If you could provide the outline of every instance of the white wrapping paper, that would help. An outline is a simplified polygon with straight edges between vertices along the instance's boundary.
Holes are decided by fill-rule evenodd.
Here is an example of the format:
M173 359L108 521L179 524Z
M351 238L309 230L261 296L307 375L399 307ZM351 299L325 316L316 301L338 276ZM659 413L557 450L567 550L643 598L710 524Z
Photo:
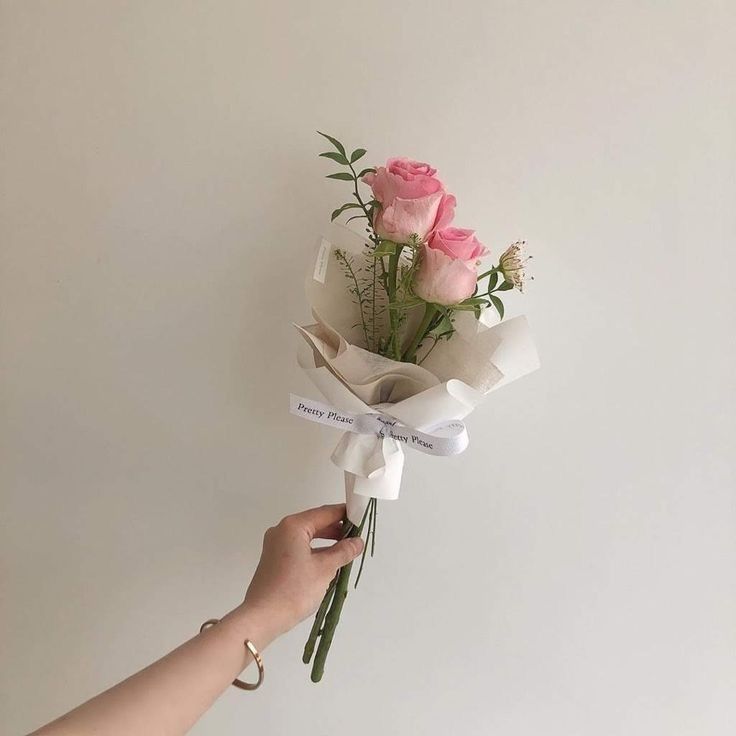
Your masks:
M526 318L518 317L490 327L467 312L458 313L455 322L456 332L451 339L439 342L420 365L394 361L366 350L359 325L360 313L349 292L347 281L334 256L334 250L337 246L358 260L363 258L367 241L355 233L333 224L320 240L315 261L308 274L306 291L316 323L297 328L304 341L298 349L297 361L331 408L354 415L378 414L397 420L402 426L426 432L463 420L489 392L537 369L539 361ZM344 471L348 518L358 524L370 498L395 499L399 494L404 461L403 443L384 432L373 434L345 431L332 454L332 461ZM417 308L407 321L407 335L416 327L422 308Z

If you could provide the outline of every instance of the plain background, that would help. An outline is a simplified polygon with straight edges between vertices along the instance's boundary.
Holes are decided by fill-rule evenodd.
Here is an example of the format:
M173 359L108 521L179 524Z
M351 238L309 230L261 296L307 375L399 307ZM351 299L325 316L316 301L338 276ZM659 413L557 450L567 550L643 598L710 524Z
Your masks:
M2 536L2 733L28 731L150 662L239 601L257 559L263 530L290 511L341 498L340 475L327 461L337 434L288 416L288 391L313 391L295 366L292 322L308 319L301 283L316 236L347 187L327 180L318 127L369 150L371 163L399 153L431 161L460 200L456 224L474 227L496 254L518 236L530 241L536 278L527 295L508 299L513 312L527 312L538 340L543 370L499 392L470 418L471 446L461 459L410 457L401 500L380 508L377 552L348 606L321 686L312 685L300 658L306 623L266 652L267 686L253 696L231 688L193 731L197 734L499 734L505 736L721 736L736 727L736 514L734 506L734 279L736 112L732 1L541 2L215 2L6 0L0 3L1 207L0 315Z

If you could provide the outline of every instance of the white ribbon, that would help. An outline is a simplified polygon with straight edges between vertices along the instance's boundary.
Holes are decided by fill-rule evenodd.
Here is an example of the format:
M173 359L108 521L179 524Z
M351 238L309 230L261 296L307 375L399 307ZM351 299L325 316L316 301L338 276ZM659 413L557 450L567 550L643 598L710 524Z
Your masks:
M445 422L433 428L431 432L423 431L403 423L381 409L381 405L374 407L376 411L365 413L358 413L341 410L324 403L290 394L290 412L294 415L321 424L357 434L374 436L382 440L388 438L392 439L426 454L438 456L449 456L459 454L465 450L470 442L466 426L462 421Z

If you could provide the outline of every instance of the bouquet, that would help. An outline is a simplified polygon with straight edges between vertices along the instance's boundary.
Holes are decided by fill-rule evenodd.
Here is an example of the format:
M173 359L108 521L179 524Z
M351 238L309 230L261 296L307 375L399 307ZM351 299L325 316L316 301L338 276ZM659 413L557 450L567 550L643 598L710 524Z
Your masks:
M524 316L505 321L502 295L513 290L524 291L525 277L524 241L511 243L494 265L481 266L489 252L472 230L453 226L455 201L430 165L405 158L390 158L385 166L362 168L356 165L367 153L361 147L349 153L338 139L320 132L333 148L319 155L343 167L326 177L350 185L350 199L332 212L331 224L320 241L315 262L307 277L306 290L315 323L297 328L303 339L297 361L322 395L323 402L291 395L291 413L344 431L331 460L344 471L346 500L345 536L366 536L355 584L359 581L367 551L374 552L378 501L398 498L406 448L428 455L445 456L461 453L470 442L464 420L488 393L538 368L537 354ZM320 681L347 595L353 562L338 570L317 611L302 658L312 665L311 680ZM364 222L366 237L335 222L340 217Z

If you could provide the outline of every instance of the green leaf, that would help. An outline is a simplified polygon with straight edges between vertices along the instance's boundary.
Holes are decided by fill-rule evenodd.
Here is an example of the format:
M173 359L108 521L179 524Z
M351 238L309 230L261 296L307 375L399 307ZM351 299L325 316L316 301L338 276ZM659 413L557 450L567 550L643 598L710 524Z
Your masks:
M514 288L514 286L512 282L508 281L505 281L495 290L500 291L506 291Z
M448 316L445 313L437 324L428 334L436 339L439 339L454 332L454 327Z
M352 216L346 220L346 224L352 221L353 220L358 219L365 218L365 214L359 214L361 215L356 215Z
M353 175L346 172L338 172L338 173L327 175L326 178L345 181L353 181Z
M353 151L350 158L350 163L354 163L361 158L366 154L366 149L358 148Z
M472 297L474 298L469 298L465 300L456 306L472 306L472 307L480 305L486 305L489 303L485 297Z
M369 173L375 173L376 169L373 167L363 169L358 175L359 180L360 179L364 176Z
M344 156L346 156L346 152L344 147L342 143L341 143L335 138L327 134L317 131L319 135L323 136L325 138L332 143L339 152Z
M503 303L500 298L494 295L488 295L493 305L496 309L499 315L499 318L502 320L504 316L504 307Z
M342 154L335 152L326 152L318 154L320 155L318 156L328 158L337 162L343 165L348 165L348 161L346 157Z
M489 276L488 287L488 293L494 290L498 282L499 277L498 272L494 272Z
M374 257L380 257L394 255L396 252L397 244L391 241L387 240L382 240L380 244L374 251Z
M332 212L331 221L333 221L341 214L346 210L350 209L354 209L356 208L360 209L360 205L355 203L346 203Z

